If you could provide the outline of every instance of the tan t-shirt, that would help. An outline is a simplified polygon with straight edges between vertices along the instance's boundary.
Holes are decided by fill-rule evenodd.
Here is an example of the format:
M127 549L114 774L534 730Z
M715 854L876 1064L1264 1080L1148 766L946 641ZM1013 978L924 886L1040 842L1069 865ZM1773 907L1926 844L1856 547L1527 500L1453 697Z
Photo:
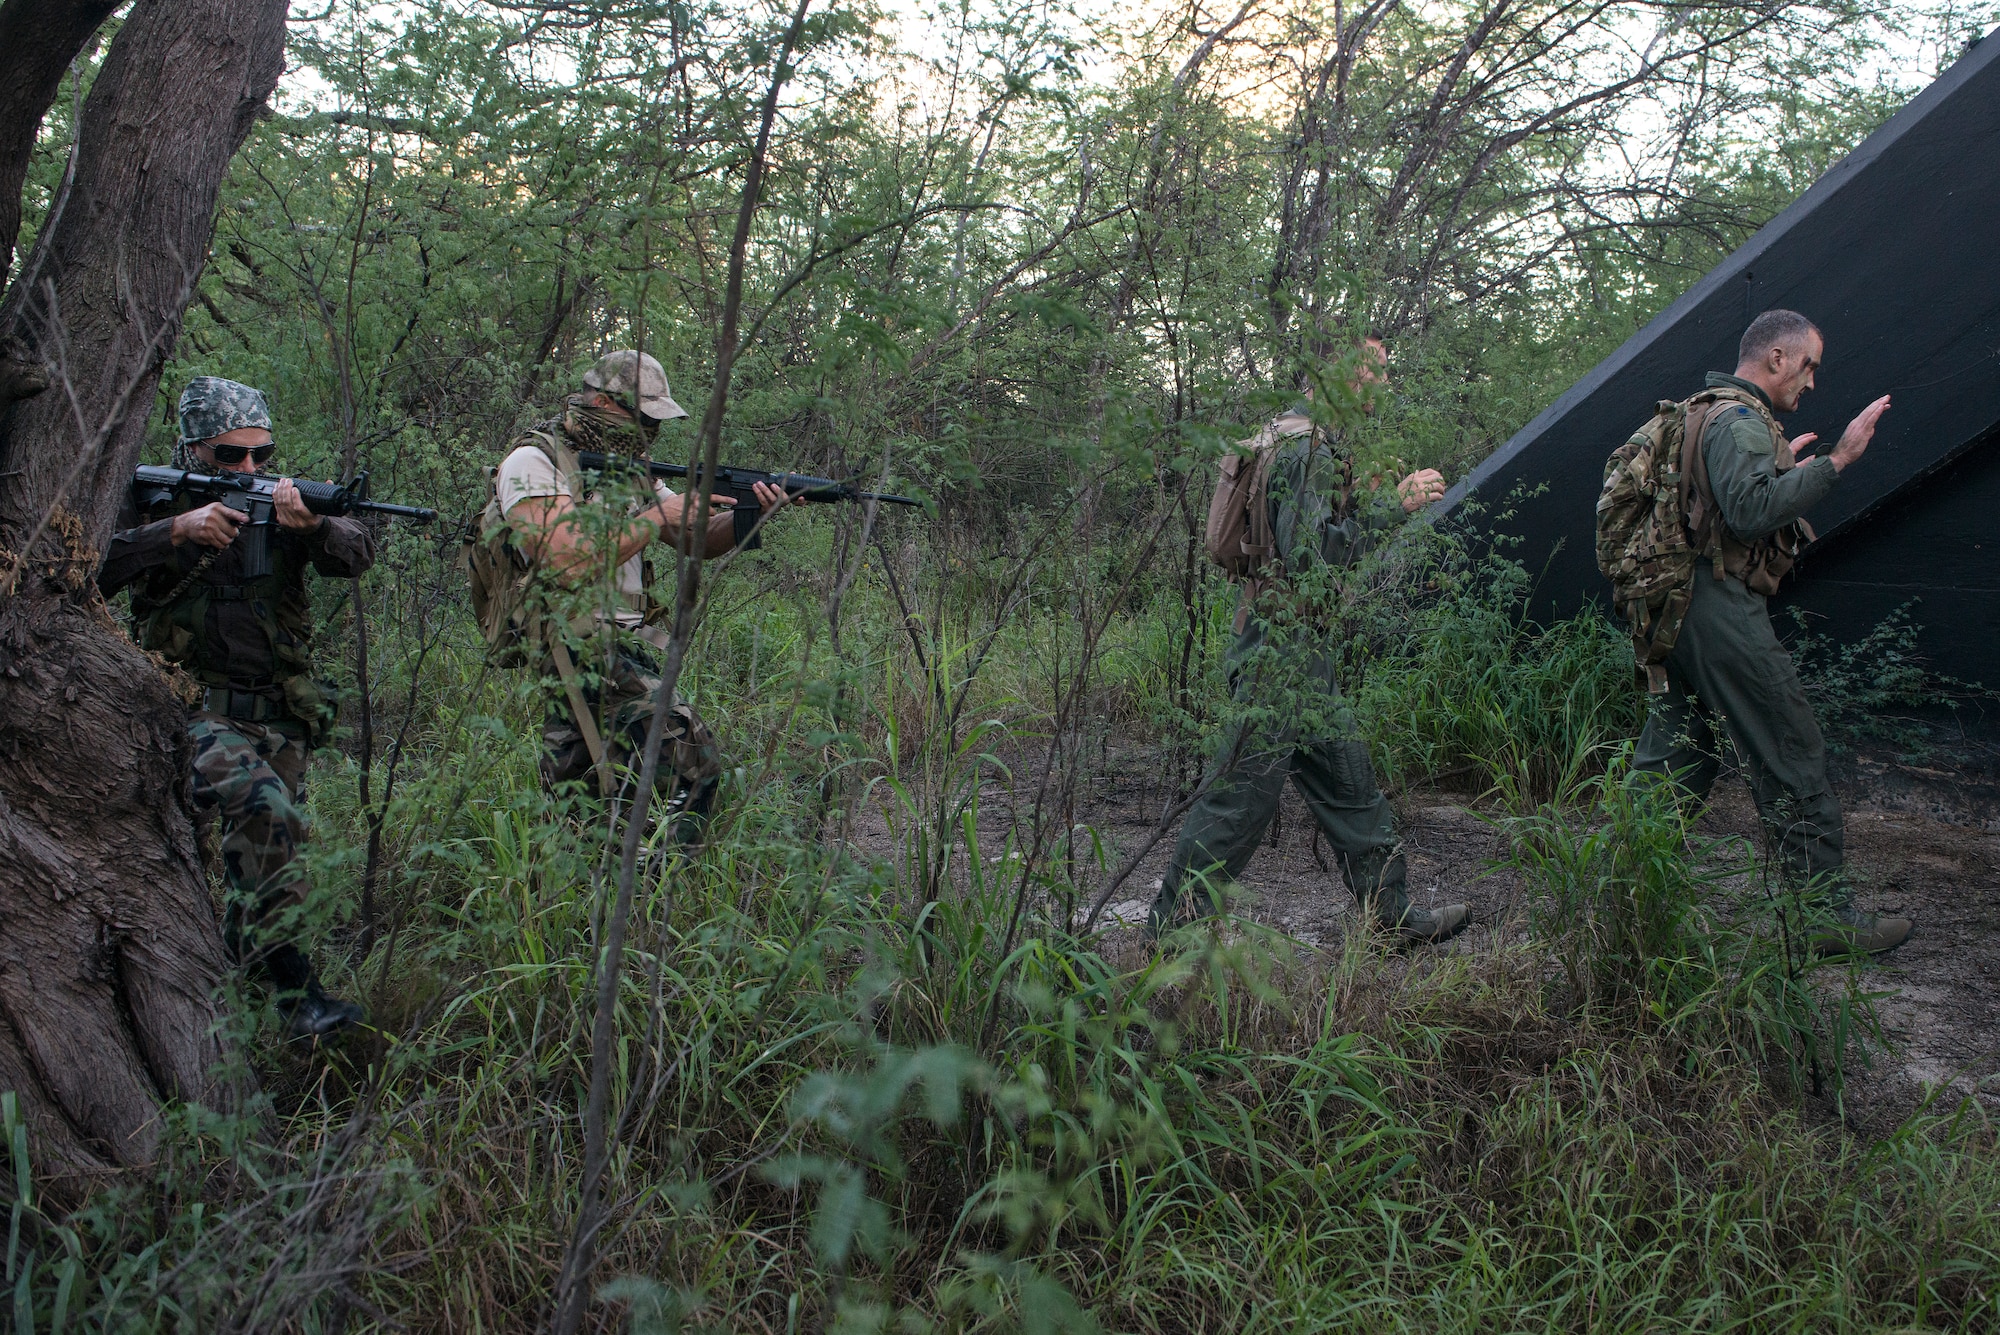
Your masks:
M509 513L521 500L572 496L567 480L544 451L532 443L516 447L503 461L496 475L495 484L503 513ZM613 611L620 626L635 626L643 621L644 589L643 554L636 554L617 571L617 589L623 605ZM663 500L675 495L661 480L654 479L655 492Z

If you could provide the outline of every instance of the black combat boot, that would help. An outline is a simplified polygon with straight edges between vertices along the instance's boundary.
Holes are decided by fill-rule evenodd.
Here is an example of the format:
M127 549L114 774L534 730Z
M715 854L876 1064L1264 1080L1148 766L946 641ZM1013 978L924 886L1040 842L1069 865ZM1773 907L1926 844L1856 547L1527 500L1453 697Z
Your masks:
M264 963L274 988L276 1007L284 1022L288 1041L314 1040L330 1036L363 1021L365 1013L359 1004L327 996L304 954L288 943L273 948L265 956Z
M311 977L302 993L281 995L277 1003L279 1013L286 1019L286 1035L289 1040L314 1040L329 1036L361 1023L365 1017L364 1009L357 1003L327 996L316 977Z
M704 844L719 785L718 779L710 778L699 782L691 789L683 787L666 805L662 817L671 831L672 842L690 854L697 853Z

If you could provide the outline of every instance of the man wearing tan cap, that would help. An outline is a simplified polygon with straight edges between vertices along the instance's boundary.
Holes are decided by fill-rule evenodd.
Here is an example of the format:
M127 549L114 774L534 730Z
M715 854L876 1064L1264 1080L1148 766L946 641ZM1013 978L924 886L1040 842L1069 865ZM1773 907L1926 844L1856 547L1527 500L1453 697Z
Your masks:
M497 471L482 533L501 544L523 572L523 582L541 586L528 601L553 613L542 617L524 659L558 685L544 727L543 782L553 792L582 790L607 796L635 780L660 680L667 610L653 598L647 550L656 542L677 549L693 507L655 478L627 484L594 477L587 485L577 456L583 452L646 458L661 422L689 416L672 398L663 368L655 358L629 349L604 355L584 374L582 391L568 397L563 418L536 426L518 438ZM668 721L656 786L683 838L698 838L721 768L712 736L688 705L676 703ZM736 543L730 499L715 496L702 543L706 557L722 556ZM757 497L767 516L787 502L781 489L758 485Z

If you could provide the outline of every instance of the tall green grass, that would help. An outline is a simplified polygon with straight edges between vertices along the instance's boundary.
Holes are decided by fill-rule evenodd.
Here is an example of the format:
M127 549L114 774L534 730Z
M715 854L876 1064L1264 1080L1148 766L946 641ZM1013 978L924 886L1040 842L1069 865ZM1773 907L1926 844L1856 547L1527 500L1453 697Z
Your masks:
M1602 768L1613 745L1638 733L1642 718L1631 675L1629 642L1609 621L1591 611L1546 627L1529 618L1532 580L1518 563L1496 557L1440 573L1438 594L1395 620L1384 649L1372 658L1357 696L1357 711L1390 775L1405 778L1455 774L1469 776L1475 789L1501 783L1539 799L1555 795L1572 777Z
M1747 849L1695 847L1680 813L1626 784L1608 741L1633 725L1620 654L1594 622L1530 628L1504 571L1425 604L1421 633L1376 651L1359 711L1406 772L1475 762L1510 801L1508 858L1526 890L1525 932L1413 957L1359 931L1324 955L1247 921L1208 923L1150 953L1128 934L1078 938L1068 924L1096 860L990 842L993 778L1039 745L1036 702L949 717L976 641L960 635L927 678L878 609L850 608L844 660L809 658L810 616L746 611L714 626L703 687L744 707L717 717L737 767L725 824L692 860L655 846L639 885L617 1012L611 1225L602 1239L597 1329L715 1331L1980 1331L2000 1325L2000 1152L1978 1107L1938 1105L1873 1144L1800 1115L1796 1093L1815 1065L1832 1081L1866 1027L1861 977L1796 971ZM448 649L385 825L384 929L366 959L328 955L335 981L367 999L381 1034L320 1058L259 1045L264 1100L236 1118L181 1112L158 1174L107 1185L79 1210L49 1203L25 1129L3 1108L11 1187L4 1309L20 1331L526 1331L540 1324L575 1206L605 859L588 813L552 806L535 787L531 704ZM349 773L328 765L316 782L321 896L349 897L364 826ZM1013 663L983 702L1004 702L1035 668Z

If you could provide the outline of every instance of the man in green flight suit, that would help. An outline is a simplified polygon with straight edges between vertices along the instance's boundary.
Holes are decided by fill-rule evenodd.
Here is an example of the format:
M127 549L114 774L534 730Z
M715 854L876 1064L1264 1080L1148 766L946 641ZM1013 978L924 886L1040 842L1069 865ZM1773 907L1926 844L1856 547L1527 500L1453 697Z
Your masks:
M1410 944L1444 941L1465 928L1470 916L1464 903L1428 910L1411 905L1392 808L1377 785L1366 743L1360 740L1336 683L1332 646L1310 642L1277 644L1267 624L1263 591L1253 582L1239 596L1236 640L1228 655L1237 703L1293 716L1292 722L1260 726L1247 717L1222 737L1212 762L1210 786L1188 813L1150 915L1149 928L1156 936L1190 913L1214 912L1216 891L1240 877L1274 816L1287 779L1294 783L1333 849L1351 894L1384 930ZM1288 580L1303 582L1317 568L1344 569L1361 558L1380 535L1444 494L1444 479L1435 469L1418 470L1401 480L1394 501L1354 487L1351 462L1337 437L1315 428L1305 412L1295 409L1271 423L1272 434L1286 441L1271 459L1267 501L1276 548L1270 557L1287 575L1274 583L1271 597L1285 598ZM1386 379L1386 353L1380 338L1362 342L1349 388L1366 406ZM1270 640L1274 654L1259 655Z
M1794 412L1822 362L1823 338L1816 326L1797 312L1773 309L1758 316L1744 333L1734 374L1708 373L1704 397L1714 398L1696 429L1707 482L1696 471L1689 521L1700 528L1703 508L1719 523L1720 561L1699 563L1687 615L1666 665L1667 692L1656 697L1633 760L1634 770L1672 776L1697 800L1705 800L1721 766L1713 719L1719 715L1748 777L1761 819L1773 839L1784 876L1824 893L1840 927L1815 942L1822 952L1893 950L1911 935L1913 920L1856 911L1845 875L1841 810L1828 781L1824 741L1795 666L1772 628L1766 600L1810 534L1801 517L1835 488L1840 474L1862 457L1890 400L1885 395L1862 409L1829 453L1805 458L1811 433L1788 443L1773 414Z
M306 884L296 859L308 825L300 804L310 751L322 742L332 710L311 675L311 628L304 576L309 567L327 577L354 578L371 566L375 549L370 531L355 519L314 515L288 479L277 484L266 574L247 573L236 537L247 516L220 502L197 505L185 496L143 513L128 495L98 581L106 597L132 585L131 610L137 642L188 672L205 690L188 726L193 743L193 801L218 815L228 896L224 935L233 956L268 975L291 1038L319 1038L361 1021L361 1007L326 995L284 915L304 899ZM268 408L258 389L216 377L192 378L181 397L175 466L208 473L257 472L275 451Z

